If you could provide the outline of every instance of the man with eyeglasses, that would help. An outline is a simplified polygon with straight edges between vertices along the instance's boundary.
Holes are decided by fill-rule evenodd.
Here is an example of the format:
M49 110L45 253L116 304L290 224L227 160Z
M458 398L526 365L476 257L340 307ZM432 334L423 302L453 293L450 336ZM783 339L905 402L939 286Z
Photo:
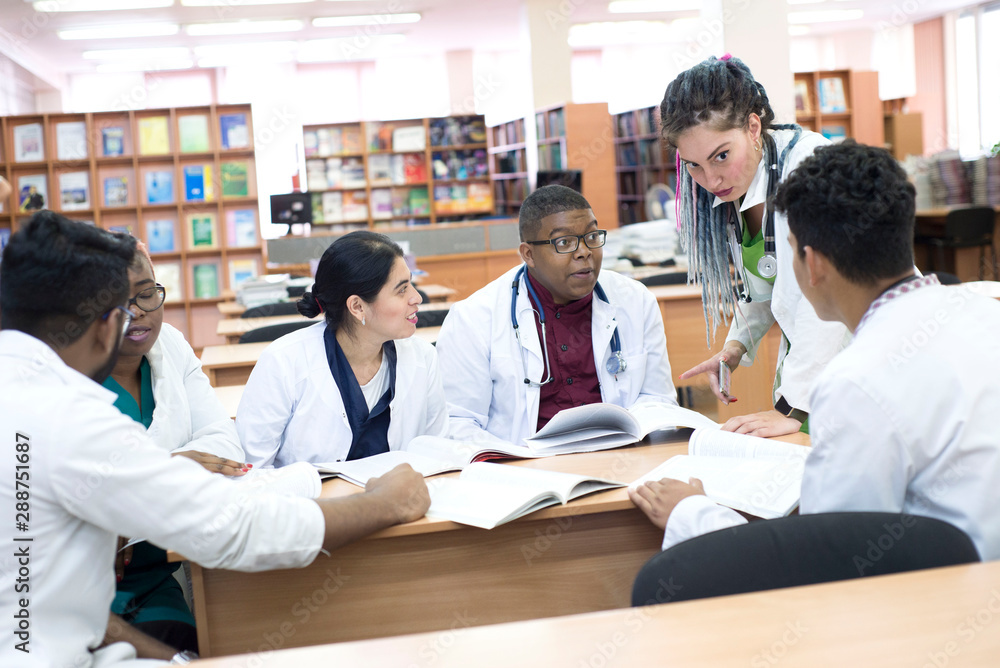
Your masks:
M677 402L667 357L664 328L657 302L650 292L637 282L601 268L606 231L601 229L586 198L566 186L550 185L538 189L523 201L519 216L521 264L451 308L437 342L442 377L449 406L452 438L464 440L499 440L520 445L562 409L604 401L627 408L641 401Z
M171 659L170 649L126 630L108 611L116 588L113 570L117 535L144 536L154 545L173 550L209 568L253 571L306 566L324 549L331 550L384 527L422 517L430 503L423 477L404 465L369 483L364 492L341 498L316 500L259 493L253 494L185 457L173 457L151 440L142 425L125 417L112 405L115 395L99 385L114 368L123 337L132 332L133 314L126 306L132 297L149 307L160 296L131 295L128 268L135 254L135 240L71 221L45 210L24 223L5 248L0 266L0 409L0 507L7 509L8 521L0 531L0 541L10 548L0 554L0 615L9 622L0 626L0 666L53 666L132 665L110 657L133 658L136 653L119 643L104 648L106 631L144 644L150 658Z

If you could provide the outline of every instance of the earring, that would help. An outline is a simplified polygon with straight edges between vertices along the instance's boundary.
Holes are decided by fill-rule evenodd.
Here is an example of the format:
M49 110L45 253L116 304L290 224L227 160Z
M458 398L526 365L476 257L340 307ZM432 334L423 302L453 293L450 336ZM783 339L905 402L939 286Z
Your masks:
M755 152L759 152L761 150L762 146L762 145L759 139L756 142L753 147L755 151Z
M363 315L361 323L363 327L366 323L365 316Z

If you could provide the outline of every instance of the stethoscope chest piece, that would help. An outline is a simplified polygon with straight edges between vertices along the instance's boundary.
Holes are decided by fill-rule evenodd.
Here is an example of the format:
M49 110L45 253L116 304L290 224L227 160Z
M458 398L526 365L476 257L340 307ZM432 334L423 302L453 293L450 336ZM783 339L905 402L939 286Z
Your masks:
M777 272L777 266L776 259L773 254L766 254L758 260L757 269L760 276L765 279L770 279L775 277Z
M626 371L627 367L627 363L621 351L620 350L615 352L609 358L606 363L606 368L609 373L613 375L617 375Z

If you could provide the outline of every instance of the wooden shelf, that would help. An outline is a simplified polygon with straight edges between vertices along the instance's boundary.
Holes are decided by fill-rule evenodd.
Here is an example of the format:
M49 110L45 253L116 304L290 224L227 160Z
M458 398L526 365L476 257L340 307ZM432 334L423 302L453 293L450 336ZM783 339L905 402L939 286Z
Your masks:
M672 152L663 145L660 138L659 107L647 107L618 114L614 117L615 138L616 183L619 223L623 225L647 220L644 202L646 193L653 184L661 183L675 190L676 178Z
M847 70L831 70L829 71L801 72L794 75L796 110L796 121L805 128L821 133L831 139L850 137L861 143L882 147L884 143L885 135L882 104L878 96L878 72Z

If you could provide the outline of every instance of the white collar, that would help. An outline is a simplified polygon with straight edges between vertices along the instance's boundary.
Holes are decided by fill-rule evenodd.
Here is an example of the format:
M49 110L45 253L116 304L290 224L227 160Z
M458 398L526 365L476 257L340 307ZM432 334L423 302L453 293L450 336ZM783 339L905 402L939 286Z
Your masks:
M2 330L0 334L0 356L16 358L19 365L17 376L19 380L29 381L42 375L46 375L57 383L72 387L93 397L113 403L117 395L66 364L53 349L38 338L17 330Z

